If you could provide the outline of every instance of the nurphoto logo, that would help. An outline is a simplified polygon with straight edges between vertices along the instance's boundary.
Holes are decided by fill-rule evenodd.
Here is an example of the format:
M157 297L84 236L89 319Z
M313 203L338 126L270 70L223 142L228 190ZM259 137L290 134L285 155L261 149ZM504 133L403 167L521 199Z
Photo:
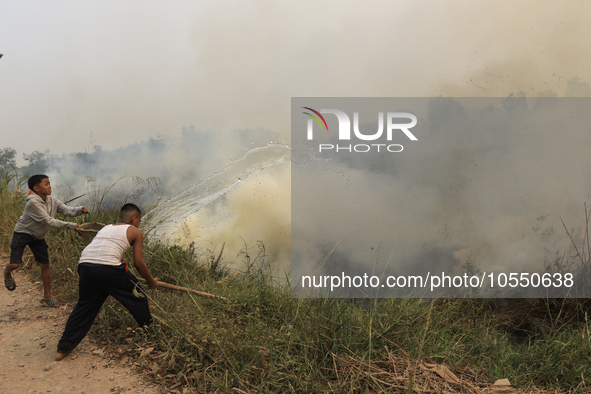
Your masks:
M335 109L322 109L318 111L309 107L302 107L310 112L302 112L309 117L307 124L307 140L314 140L314 120L321 130L329 131L328 125L325 117L321 114L334 114L338 122L338 141L351 141L351 123L350 118L345 112ZM386 116L386 141L391 142L396 131L402 131L413 142L418 140L415 136L409 129L413 128L417 124L417 120L416 116L410 113L402 112L388 112ZM331 151L339 152L343 151L365 153L363 152L376 151L380 153L381 149L390 152L402 152L403 146L399 144L388 144L384 143L337 145L324 143L319 145L319 152L326 151ZM353 128L354 138L363 141L375 141L381 138L384 132L384 112L378 112L378 130L373 134L365 134L360 131L359 124L359 112L353 112ZM399 123L402 118L411 122Z

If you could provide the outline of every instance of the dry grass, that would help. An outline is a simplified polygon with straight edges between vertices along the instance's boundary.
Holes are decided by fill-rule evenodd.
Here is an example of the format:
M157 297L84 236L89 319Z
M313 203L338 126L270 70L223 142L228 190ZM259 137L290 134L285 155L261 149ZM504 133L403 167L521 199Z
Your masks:
M129 329L136 326L133 318L117 302L110 300L105 304L92 329L114 360L134 366L174 392L261 393L292 392L372 393L377 392L408 393L486 393L494 379L507 378L519 388L536 392L588 393L591 385L591 326L587 320L589 301L562 299L510 300L505 304L497 300L445 299L432 302L403 299L373 300L369 303L336 299L292 299L288 287L278 286L261 272L231 273L224 269L218 253L200 253L191 246L187 248L147 241L144 256L154 275L163 281L226 297L227 303L163 289L149 290L155 323L149 332ZM57 280L61 300L75 301L77 293L76 264L85 242L73 231L52 231L48 237L53 278ZM24 198L8 186L0 186L0 207L3 251L7 251L9 236L24 206ZM107 211L82 220L111 224L117 216L115 212Z

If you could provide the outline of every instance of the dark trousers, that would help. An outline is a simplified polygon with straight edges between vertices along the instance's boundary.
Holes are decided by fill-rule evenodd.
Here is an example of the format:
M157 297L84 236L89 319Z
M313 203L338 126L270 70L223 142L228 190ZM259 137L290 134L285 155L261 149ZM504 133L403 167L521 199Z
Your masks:
M79 276L79 299L68 319L64 332L58 344L58 352L64 353L74 349L82 340L88 332L106 299L110 295L120 302L132 315L141 327L149 325L152 320L147 297L143 288L134 275L127 271L125 265L117 266L112 266L92 264L79 264L78 268Z

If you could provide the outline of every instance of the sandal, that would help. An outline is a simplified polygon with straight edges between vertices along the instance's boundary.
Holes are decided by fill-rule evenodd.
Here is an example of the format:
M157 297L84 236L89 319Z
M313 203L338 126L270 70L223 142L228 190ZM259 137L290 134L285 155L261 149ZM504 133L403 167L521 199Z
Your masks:
M57 303L55 299L52 298L52 299L48 301L49 300L41 299L40 302L43 307L57 307Z
M5 279L5 287L10 291L14 291L16 288L17 287L11 272L11 276L9 279Z

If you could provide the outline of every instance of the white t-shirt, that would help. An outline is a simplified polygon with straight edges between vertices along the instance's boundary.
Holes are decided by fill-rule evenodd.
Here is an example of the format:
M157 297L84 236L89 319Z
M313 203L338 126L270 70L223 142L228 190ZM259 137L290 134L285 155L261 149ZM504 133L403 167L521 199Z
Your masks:
M102 228L96 235L92 241L82 252L79 263L86 263L118 266L122 264L121 261L123 255L131 246L127 238L127 230L130 225L126 224L122 225L108 225Z

